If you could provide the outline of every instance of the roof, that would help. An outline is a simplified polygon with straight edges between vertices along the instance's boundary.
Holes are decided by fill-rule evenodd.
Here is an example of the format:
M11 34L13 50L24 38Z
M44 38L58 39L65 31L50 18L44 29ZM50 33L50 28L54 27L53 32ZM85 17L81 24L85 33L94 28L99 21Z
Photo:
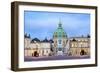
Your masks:
M49 41L46 37L45 39L41 41L37 38L35 38L31 40L31 43L39 42L44 43L42 42L47 43L53 43L54 42L51 38Z
M29 35L25 34L24 37L26 38L30 38L30 33Z
M51 38L49 41L50 43L54 43L54 42Z
M75 37L71 37L68 39L74 39L72 38L79 39L83 39L87 38L85 39L90 38L90 35L86 35L88 36L81 36Z
M48 42L50 41L46 38L41 42Z
M67 37L66 33L62 27L62 26L61 22L59 22L57 30L55 31L53 37L65 37L66 38Z
M74 37L72 40L73 41L77 41Z
M37 38L35 38L31 40L31 43L38 42L39 42L41 41Z

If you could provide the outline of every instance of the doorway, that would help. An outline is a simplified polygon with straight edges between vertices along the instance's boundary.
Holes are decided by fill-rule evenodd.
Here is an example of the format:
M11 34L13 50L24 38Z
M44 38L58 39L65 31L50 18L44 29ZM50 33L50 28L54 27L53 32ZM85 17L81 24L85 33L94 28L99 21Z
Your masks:
M86 52L83 50L82 49L80 53L81 57L82 55L86 55Z
M35 52L32 54L32 56L37 57L39 56L39 53L37 51L33 51Z

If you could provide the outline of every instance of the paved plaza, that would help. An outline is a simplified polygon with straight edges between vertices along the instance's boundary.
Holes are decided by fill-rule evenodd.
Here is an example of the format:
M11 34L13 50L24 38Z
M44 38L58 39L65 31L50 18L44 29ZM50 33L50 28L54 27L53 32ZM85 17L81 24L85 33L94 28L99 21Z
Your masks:
M51 56L45 57L46 56L42 57L26 57L25 56L24 61L42 61L55 60L65 60L78 59L87 59L91 57L89 56L83 56L79 57L73 56Z

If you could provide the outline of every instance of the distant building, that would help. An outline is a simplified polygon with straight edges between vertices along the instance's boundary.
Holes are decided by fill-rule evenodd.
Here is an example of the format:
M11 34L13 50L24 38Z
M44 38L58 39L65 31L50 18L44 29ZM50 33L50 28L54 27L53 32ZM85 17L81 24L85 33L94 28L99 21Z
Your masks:
M68 38L67 34L64 30L62 26L62 24L63 23L59 22L58 27L54 33L53 35L53 39L48 40L46 37L44 40L40 40L37 38L32 39L30 36L30 35L25 34L25 40L24 38L25 46L25 56L30 56L35 57L42 56L40 57L47 56L55 56L59 55L74 56L90 56L90 36L88 35L89 36L74 37L70 37Z

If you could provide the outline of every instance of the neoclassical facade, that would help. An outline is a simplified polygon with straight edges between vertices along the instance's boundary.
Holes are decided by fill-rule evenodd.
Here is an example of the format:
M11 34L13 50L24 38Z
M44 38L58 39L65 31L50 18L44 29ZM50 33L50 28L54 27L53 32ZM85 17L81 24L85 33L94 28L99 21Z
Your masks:
M47 56L56 56L60 55L71 56L90 56L90 37L89 35L85 36L75 37L68 37L66 32L64 30L62 26L62 23L60 22L59 21L58 26L56 30L53 34L53 39L48 40L46 37L44 40L40 40L37 38L32 39L30 36L30 35L25 34L25 40L24 38L25 47L24 45L25 51L25 56L37 57L42 56L40 57Z

